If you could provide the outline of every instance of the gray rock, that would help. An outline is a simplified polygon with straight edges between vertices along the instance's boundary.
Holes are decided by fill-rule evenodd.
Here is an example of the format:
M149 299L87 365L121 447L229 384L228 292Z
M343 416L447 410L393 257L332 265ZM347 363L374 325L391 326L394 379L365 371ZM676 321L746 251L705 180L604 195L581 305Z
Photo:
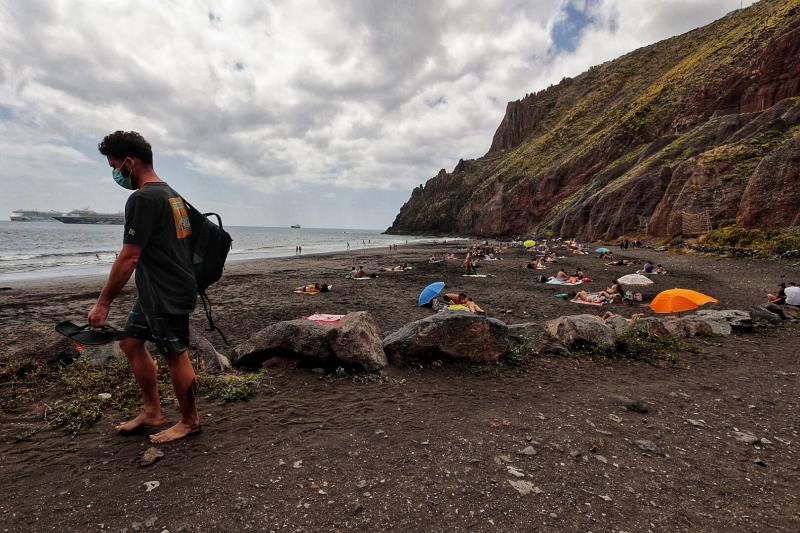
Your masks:
M763 327L778 324L782 322L782 317L778 314L770 310L763 306L754 306L749 309L750 316L754 327ZM779 308L778 311L782 311ZM776 307L780 306L773 306Z
M711 336L714 332L710 324L693 316L689 316L670 319L666 319L662 322L665 328L672 336L680 337Z
M464 359L479 363L496 362L509 349L509 336L508 327L501 321L463 311L444 311L423 319L407 324L399 330L387 336L382 343L388 359L394 364L402 364L407 361L421 358L436 359L443 355L455 359Z
M232 360L233 365L239 367L259 367L265 360L275 356L284 356L288 355L309 357L321 361L328 361L334 357L330 345L330 338L334 335L332 326L319 324L305 319L297 319L272 324L254 334L246 341L235 348Z
M140 466L145 467L151 465L160 459L164 457L164 453L159 449L155 447L150 447L145 450L143 455L140 460Z
M375 319L369 313L362 311L347 314L334 328L335 336L331 340L330 346L338 360L348 365L358 365L368 371L375 371L386 367L388 363L384 350L380 328Z
M743 431L733 431L733 434L737 441L743 442L752 445L760 443L760 438L753 434L749 432Z
M579 315L563 316L547 322L545 326L547 332L561 343L569 348L590 348L597 347L603 349L610 349L614 347L615 343L614 329L597 316L583 314Z
M704 309L697 311L696 316L710 324L715 334L729 335L733 330L742 331L747 331L752 329L753 325L749 312L741 310L708 310Z
M508 327L509 339L512 346L518 346L537 338L543 333L543 328L541 324L532 322L527 322L525 323L511 324L506 327Z
M656 444L649 440L636 440L635 443L638 448L644 452L649 453L656 455L663 455L662 451Z
M632 326L638 330L643 332L652 337L659 337L670 336L670 333L664 325L664 319L656 317L646 317L633 321Z
M118 354L121 354L118 343L114 342L109 344L96 346L85 346L83 353L83 357L87 359L92 366L99 368L105 367L115 360Z
M615 314L604 321L613 329L616 334L620 334L627 330L630 326L632 322L630 319L627 319L620 315Z
M789 305L780 306L783 313L789 319L796 320L800 320L800 307Z
M191 327L190 332L189 353L191 357L199 362L205 369L213 371L224 371L231 369L231 363L228 357L218 352L210 341L197 328Z
M338 324L321 324L305 319L300 319L275 323L263 329L234 349L233 366L256 367L273 358L287 356L304 358L313 363L342 363L346 365L359 366L365 370L372 371L384 368L387 364L377 323L369 313L359 312L346 315Z

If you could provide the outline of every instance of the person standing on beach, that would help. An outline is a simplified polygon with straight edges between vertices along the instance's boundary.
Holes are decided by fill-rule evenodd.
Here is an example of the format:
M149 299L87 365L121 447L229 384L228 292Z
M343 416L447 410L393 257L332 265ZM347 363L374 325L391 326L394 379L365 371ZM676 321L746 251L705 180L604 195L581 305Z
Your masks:
M142 394L143 408L137 417L115 427L118 432L125 433L163 425L166 421L160 403L156 365L144 342L150 339L157 345L168 366L174 391L180 407L181 420L173 426L150 436L151 442L162 443L179 439L200 431L200 419L196 404L196 378L188 355L189 333L189 315L196 305L197 291L189 239L192 233L187 208L181 196L154 172L151 145L137 132L117 131L106 136L98 146L100 153L106 156L114 181L122 187L134 191L126 202L123 244L97 301L88 314L89 323L94 327L105 326L111 304L126 284L134 271L138 296L129 313L124 330L126 336L118 342L128 361Z

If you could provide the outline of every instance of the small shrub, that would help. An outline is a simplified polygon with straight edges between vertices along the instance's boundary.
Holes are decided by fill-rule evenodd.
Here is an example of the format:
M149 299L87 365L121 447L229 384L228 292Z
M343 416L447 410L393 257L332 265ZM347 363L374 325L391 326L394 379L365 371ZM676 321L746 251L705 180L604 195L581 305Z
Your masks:
M92 426L101 416L105 407L105 402L96 396L86 395L82 395L72 400L64 402L58 402L50 412L45 415L46 421L49 415L48 425L51 425L63 428L74 436L78 434L81 429Z
M680 339L672 336L654 336L639 328L634 324L616 336L615 348L609 355L635 360L639 360L654 364L660 360L670 362L674 360L671 352L684 351L693 351L692 347Z
M771 254L780 254L787 251L800 249L800 227L793 227L774 229L764 231L757 229L748 229L740 227L734 223L724 225L710 232L703 237L703 242L710 245L737 248L747 248L762 251Z
M535 348L537 345L537 338L528 336L524 336L521 342L514 345L503 355L502 362L505 364L512 367L519 367L523 366L538 353Z
M258 382L258 373L250 373L243 375L228 374L220 375L207 374L198 376L198 387L200 392L205 398L225 403L248 400L255 396Z

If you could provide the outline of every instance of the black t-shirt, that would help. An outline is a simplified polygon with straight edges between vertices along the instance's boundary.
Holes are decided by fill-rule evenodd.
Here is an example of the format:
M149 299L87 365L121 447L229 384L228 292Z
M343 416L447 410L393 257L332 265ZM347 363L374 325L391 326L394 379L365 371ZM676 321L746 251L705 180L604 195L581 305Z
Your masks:
M194 310L197 296L196 282L194 277L190 242L191 230L187 208L181 197L166 182L149 182L129 196L125 209L125 231L123 243L142 246L142 252L136 268L135 279L141 306L146 313L163 314L189 314Z

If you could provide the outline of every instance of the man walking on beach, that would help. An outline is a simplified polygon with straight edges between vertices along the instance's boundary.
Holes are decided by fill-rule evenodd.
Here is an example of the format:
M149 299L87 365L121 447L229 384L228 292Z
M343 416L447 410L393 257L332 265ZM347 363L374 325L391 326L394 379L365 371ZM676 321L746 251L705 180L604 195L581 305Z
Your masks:
M134 271L138 297L130 311L124 330L127 336L118 342L126 355L142 394L143 408L137 417L116 427L117 431L124 433L163 425L166 421L161 409L156 365L145 345L146 340L154 341L167 362L173 387L180 406L181 420L173 426L150 436L152 442L161 443L179 439L200 431L200 420L196 405L196 385L195 374L188 356L189 330L189 314L194 310L197 294L189 238L192 233L186 205L180 195L154 172L151 146L139 133L118 131L104 137L97 149L106 156L116 184L133 191L126 203L123 245L99 297L88 316L91 326L98 327L106 324L110 306L127 282Z

